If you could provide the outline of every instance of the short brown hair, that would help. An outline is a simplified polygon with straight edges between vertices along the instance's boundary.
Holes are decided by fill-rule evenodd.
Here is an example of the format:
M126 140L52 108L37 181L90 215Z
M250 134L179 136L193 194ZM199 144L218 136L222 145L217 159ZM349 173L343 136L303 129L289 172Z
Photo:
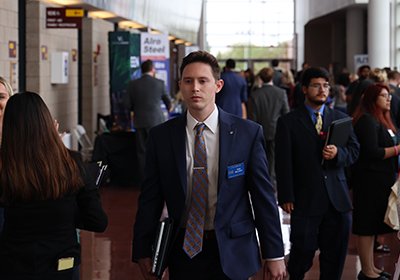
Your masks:
M205 51L194 51L187 55L183 60L180 69L180 74L182 78L182 75L183 71L186 66L192 63L199 62L204 63L210 66L212 70L213 75L216 80L220 80L220 67L217 60L214 56L209 53Z
M273 68L269 67L265 67L260 70L258 74L260 78L263 82L264 83L268 83L272 80L274 73L274 72Z

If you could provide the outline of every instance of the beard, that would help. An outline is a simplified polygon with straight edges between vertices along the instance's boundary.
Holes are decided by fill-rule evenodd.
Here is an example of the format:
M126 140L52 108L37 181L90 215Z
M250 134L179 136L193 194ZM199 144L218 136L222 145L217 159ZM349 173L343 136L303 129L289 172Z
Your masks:
M309 103L314 104L312 105L320 106L326 103L326 99L322 100L309 100Z

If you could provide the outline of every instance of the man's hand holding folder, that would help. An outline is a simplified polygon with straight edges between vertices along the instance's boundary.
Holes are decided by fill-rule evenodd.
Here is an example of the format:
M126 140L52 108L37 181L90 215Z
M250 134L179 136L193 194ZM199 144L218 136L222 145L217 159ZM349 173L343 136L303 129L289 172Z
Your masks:
M330 160L335 158L337 154L337 147L334 145L326 145L323 149L322 155L324 160Z
M152 258L143 258L138 260L139 265L142 273L146 280L155 279L162 279L165 269L167 265L169 249L172 241L173 220L167 217L161 220L158 227L156 239L155 239Z
M145 280L157 280L158 278L152 272L152 262L151 258L144 258L138 260L138 264L141 270L142 275L144 276Z
M352 117L346 117L332 122L329 128L324 148L322 154L323 158L322 163L323 165L325 160L331 160L335 158L338 152L337 147L345 147L350 136L352 129Z

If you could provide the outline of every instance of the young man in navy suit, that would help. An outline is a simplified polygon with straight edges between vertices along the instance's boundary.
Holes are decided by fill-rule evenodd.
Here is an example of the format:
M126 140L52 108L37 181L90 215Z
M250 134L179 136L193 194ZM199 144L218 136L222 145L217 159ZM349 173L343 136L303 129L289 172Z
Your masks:
M152 245L155 239L157 226L165 203L170 217L174 220L174 237L169 256L168 266L170 279L213 279L217 280L226 279L246 280L260 270L262 259L266 260L264 274L272 279L284 279L286 271L283 257L284 253L278 209L269 177L264 147L263 131L260 125L225 112L215 105L215 96L223 86L218 63L215 57L204 51L196 51L183 58L181 69L180 89L189 110L184 115L173 119L152 129L148 141L145 172L145 180L142 187L134 229L133 252L132 260L138 262L145 279L156 279L150 272L152 263ZM192 195L196 194L194 175L195 166L194 161L195 127L200 123L206 125L203 132L206 154L206 168L208 190L203 197L206 201L204 228L201 236L200 251L193 256L189 256L184 245L186 238L191 210L196 204Z
M305 103L295 110L279 118L277 128L275 141L276 145L276 174L279 206L285 211L291 215L291 247L288 265L288 270L291 280L303 279L305 274L311 267L316 250L320 249L320 280L340 280L347 252L348 240L350 232L352 206L347 186L344 168L354 163L359 155L359 144L352 130L344 148L333 145L325 145L326 134L331 123L335 120L348 116L340 111L330 109L325 103L329 94L329 73L322 68L309 68L303 72L302 85L302 90L305 96ZM322 126L322 130L318 132L316 128L317 122ZM318 122L318 113L321 117L322 123Z

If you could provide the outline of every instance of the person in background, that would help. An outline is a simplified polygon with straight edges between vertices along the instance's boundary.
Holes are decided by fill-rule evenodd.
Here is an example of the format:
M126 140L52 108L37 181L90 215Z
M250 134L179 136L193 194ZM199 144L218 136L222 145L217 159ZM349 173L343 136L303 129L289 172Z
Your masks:
M0 138L1 140L2 129L3 117L6 104L9 98L13 95L13 91L12 87L5 78L4 78L0 76ZM2 231L4 220L4 210L1 206L0 209L0 234Z
M221 108L227 112L236 115L245 119L247 118L247 113L246 104L248 99L247 86L246 80L236 72L234 70L236 66L236 62L232 59L228 59L226 62L225 69L221 74L221 78L224 82L224 86L220 92L216 96L216 104Z
M332 97L333 101L334 109L339 110L345 113L347 112L347 107L346 96L345 91L346 93L346 89L343 85L339 84L335 84L332 88Z
M351 184L353 189L353 232L357 237L357 246L361 264L361 270L358 276L358 280L371 279L378 279L383 280L391 278L389 274L377 268L374 264L374 240L376 235L394 232L391 228L384 223L384 217L391 189L396 179L398 167L398 157L400 148L397 129L393 123L390 114L390 105L392 96L389 92L389 88L385 85L381 84L372 84L366 88L360 102L353 115L353 120L355 132L360 143L360 156L358 160L352 168Z
M274 71L273 84L278 87L281 87L282 83L282 71L279 67L279 60L277 59L272 59L271 63L271 67L272 67Z
M5 280L71 280L74 272L80 262L80 246L77 239L76 228L99 232L105 231L107 224L107 217L101 206L98 190L85 172L82 164L76 155L65 147L55 127L53 119L46 105L38 94L29 92L12 95L8 100L3 119L2 138L0 153L0 201L4 208L5 221L3 231L0 236L0 279Z
M283 280L286 274L284 262L284 251L279 216L273 189L269 179L262 132L262 127L254 122L229 114L215 105L215 97L224 85L224 81L220 77L220 68L215 57L204 51L191 52L184 58L180 70L181 78L179 83L182 94L188 108L187 114L175 118L152 129L149 137L146 161L146 175L139 199L139 204L134 227L133 253L132 260L138 263L145 279L157 279L151 273L152 259L152 244L155 239L157 226L165 203L170 217L174 220L173 240L168 260L168 270L170 279L178 280L229 279L245 280L255 274L261 267L261 257L266 260L264 274L265 279ZM192 228L198 229L198 234L192 236ZM194 213L198 214L199 219L194 221Z
M302 67L301 70L300 70L296 73L295 80L296 84L298 82L301 82L301 78L303 73L306 69L310 67L309 63L305 61L302 63Z
M7 80L0 76L0 137L1 139L2 125L2 121L6 104L8 100L13 94L13 90L11 86L8 82Z
M145 153L145 147L149 132L150 129L166 120L160 105L162 100L169 112L171 108L171 101L166 91L165 85L163 81L155 77L156 70L151 60L146 60L141 65L142 76L138 79L130 81L127 86L126 93L124 97L124 103L127 109L133 112L134 123L136 139L136 149L139 171L139 181L143 180Z
M248 98L250 98L252 92L254 87L255 80L255 76L253 70L250 68L249 68L244 71L244 77L247 83L247 90Z
M291 231L290 235L291 247L288 265L289 276L291 280L303 279L305 274L312 266L316 250L320 249L320 279L340 280L346 258L350 231L352 206L344 169L356 161L359 153L359 144L352 130L344 148L333 145L325 145L327 131L332 122L347 117L345 113L332 109L325 105L330 90L329 74L325 69L311 67L304 71L302 78L302 89L306 99L302 106L279 118L277 126L275 141L276 149L275 155L278 201L283 210L291 215L290 220Z
M400 87L399 89L400 81L400 73L396 70L392 70L388 72L388 83L390 91L393 95L396 95L399 99L400 97Z
M294 100L294 93L296 84L295 83L293 75L292 70L284 70L282 74L282 83L280 88L284 89L286 93L289 106L290 110L291 109L295 106L293 106Z
M282 89L276 86L274 86L272 81L274 70L269 67L268 68L264 68L259 71L258 75L263 82L262 87L254 91L248 103L249 107L249 119L250 119L258 123L262 126L265 140L265 147L268 164L269 175L270 175L274 188L276 189L275 170L275 135L278 118L290 111L286 92Z
M368 78L370 77L371 67L368 65L363 65L358 68L357 73L358 79L352 82L351 82L346 91L346 101L348 105L347 108L347 112L350 116L351 115L353 114L355 109L358 105L360 101L362 93L369 84L374 83Z

